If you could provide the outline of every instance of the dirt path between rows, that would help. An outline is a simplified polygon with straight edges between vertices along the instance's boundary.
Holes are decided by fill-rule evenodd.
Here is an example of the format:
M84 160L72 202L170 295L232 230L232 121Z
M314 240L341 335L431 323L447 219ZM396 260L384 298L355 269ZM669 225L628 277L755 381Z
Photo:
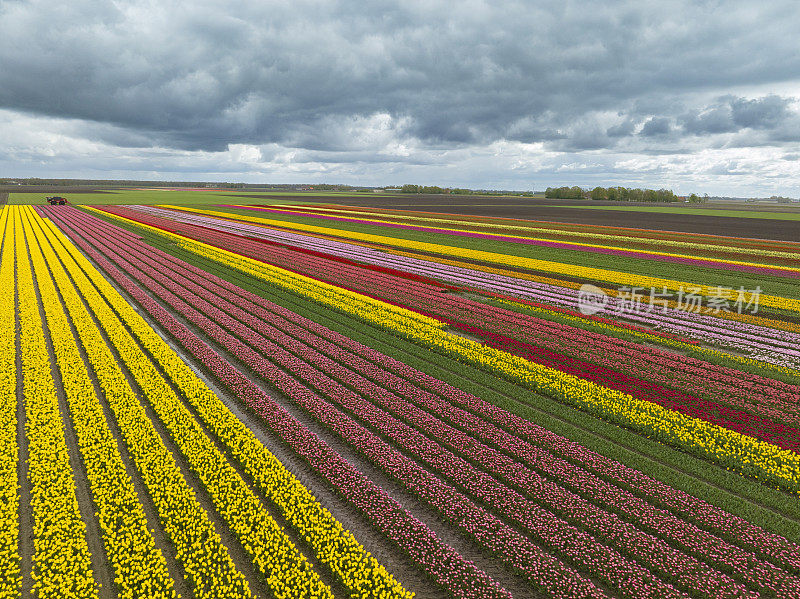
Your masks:
M22 597L30 597L33 591L32 565L34 548L33 539L33 523L31 486L28 476L29 455L28 442L26 431L26 418L24 398L24 387L23 368L21 356L21 338L19 318L18 285L15 291L15 305L16 359L17 437L18 459L19 509L19 544L20 564L22 580Z

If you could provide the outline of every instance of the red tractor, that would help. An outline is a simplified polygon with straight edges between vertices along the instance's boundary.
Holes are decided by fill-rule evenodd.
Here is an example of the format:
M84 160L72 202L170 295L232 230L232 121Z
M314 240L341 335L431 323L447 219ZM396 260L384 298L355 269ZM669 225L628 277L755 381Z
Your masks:
M52 205L63 205L67 204L67 202L66 198L57 196L53 196L51 197L47 197L46 200Z

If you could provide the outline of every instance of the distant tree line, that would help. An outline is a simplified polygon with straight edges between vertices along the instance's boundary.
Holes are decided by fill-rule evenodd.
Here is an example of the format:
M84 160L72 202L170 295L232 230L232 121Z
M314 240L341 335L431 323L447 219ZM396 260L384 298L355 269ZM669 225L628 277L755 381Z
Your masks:
M437 186L427 186L412 184L406 184L399 187L400 193L419 194L443 194L466 195L510 195L528 197L533 197L534 191L518 191L496 190L476 190L464 188L444 188Z
M312 185L314 190L329 191L351 191L355 189L353 186L342 184L334 184L316 183Z
M450 191L444 188L437 186L427 186L412 184L403 184L400 189L401 193L420 194L441 194L450 193Z
M658 190L650 189L615 187L604 188L602 187L595 187L590 193L591 199L598 200L626 201L633 202L677 202L682 200L671 191L663 188Z
M132 180L101 180L79 179L14 178L0 178L0 185L5 186L15 185L20 186L31 186L76 187L81 186L96 187L203 187L211 185L216 188L242 189L257 186L243 183L217 182L180 181L154 181Z
M588 192L577 186L569 187L565 186L556 188L548 187L545 192L545 198L560 199L583 199L588 197Z
M651 189L629 188L619 186L606 188L597 186L590 191L577 186L565 187L548 187L545 192L545 197L555 199L585 199L636 202L682 202L685 198L675 195L671 190L663 189ZM692 203L700 203L706 201L707 197L701 197L693 193L685 199Z

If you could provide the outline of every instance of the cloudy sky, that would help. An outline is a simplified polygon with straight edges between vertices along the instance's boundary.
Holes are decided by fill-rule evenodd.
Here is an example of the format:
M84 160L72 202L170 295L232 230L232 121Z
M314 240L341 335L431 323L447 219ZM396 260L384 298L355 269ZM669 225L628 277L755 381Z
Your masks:
M493 2L249 0L233 3L219 1L0 0L0 176L178 179L262 182L339 182L374 186L410 182L479 188L542 189L549 185L628 185L672 188L676 191L734 195L800 195L800 4L795 0L659 0L603 1L541 0Z

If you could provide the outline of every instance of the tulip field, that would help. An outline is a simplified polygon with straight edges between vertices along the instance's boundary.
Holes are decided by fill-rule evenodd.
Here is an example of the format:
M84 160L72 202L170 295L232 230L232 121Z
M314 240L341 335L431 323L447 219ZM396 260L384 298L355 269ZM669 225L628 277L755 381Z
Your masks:
M0 599L21 597L532 598L799 598L800 585L800 242L329 204L220 205L3 205L0 214Z

